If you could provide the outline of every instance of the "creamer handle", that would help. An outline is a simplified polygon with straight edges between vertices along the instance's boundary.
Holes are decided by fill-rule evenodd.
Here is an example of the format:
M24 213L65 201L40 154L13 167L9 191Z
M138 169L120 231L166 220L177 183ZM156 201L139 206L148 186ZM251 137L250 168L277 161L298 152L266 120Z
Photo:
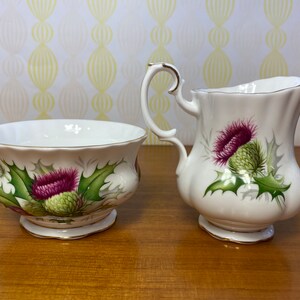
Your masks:
M155 75L161 71L165 71L171 74L174 80L174 83L169 90L170 94L174 95L177 102L185 111L193 115L197 115L198 111L197 106L192 102L185 100L182 96L182 86L184 81L182 80L178 71L173 65L165 63L158 63L154 64L149 64L149 66L143 81L141 89L141 106L142 112L146 125L163 141L168 141L176 145L178 149L179 153L179 162L177 167L176 174L179 175L187 158L187 153L185 148L181 141L176 137L176 129L167 130L163 130L158 127L155 123L151 117L149 110L148 103L148 91L151 81Z

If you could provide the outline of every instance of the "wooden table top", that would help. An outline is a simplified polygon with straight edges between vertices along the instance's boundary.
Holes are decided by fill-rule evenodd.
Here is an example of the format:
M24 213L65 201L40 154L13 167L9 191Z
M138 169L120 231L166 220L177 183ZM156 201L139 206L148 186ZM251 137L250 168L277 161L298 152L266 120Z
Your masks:
M252 245L240 245L216 240L199 228L197 221L198 213L182 201L177 190L175 173L178 157L176 149L171 146L143 146L140 151L139 159L142 172L142 177L138 191L133 197L117 209L118 213L117 221L109 230L78 240L68 241L49 239L40 239L32 236L20 227L17 214L5 208L0 207L0 299L44 299L192 299L300 299L300 215L286 221L275 223L275 235L272 240ZM300 148L296 148L297 157L300 162Z

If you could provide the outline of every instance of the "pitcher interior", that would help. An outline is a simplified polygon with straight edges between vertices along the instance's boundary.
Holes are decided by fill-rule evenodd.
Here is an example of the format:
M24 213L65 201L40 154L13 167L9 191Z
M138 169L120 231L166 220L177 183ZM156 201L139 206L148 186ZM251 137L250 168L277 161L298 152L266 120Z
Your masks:
M59 148L74 147L101 146L128 142L144 138L145 134L145 130L141 128L128 124L112 122L87 120L72 120L62 119L60 120L39 120L18 122L8 123L0 125L0 144L5 145L32 147L61 147Z
M248 83L242 84L232 87L217 88L205 89L200 89L194 90L195 93L200 92L204 92L211 93L209 92L232 93L253 93L257 94L266 93L270 93L279 91L295 87L300 85L300 77L287 76L285 77L276 77L258 80Z

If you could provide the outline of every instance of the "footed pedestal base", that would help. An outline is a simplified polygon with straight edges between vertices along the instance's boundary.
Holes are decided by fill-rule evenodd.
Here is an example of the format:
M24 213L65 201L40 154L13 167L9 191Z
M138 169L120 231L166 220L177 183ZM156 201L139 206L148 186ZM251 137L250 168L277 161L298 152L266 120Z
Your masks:
M37 237L41 238L45 238L68 239L79 239L95 233L103 231L107 229L113 225L116 219L117 215L117 211L114 209L105 217L99 221L92 224L86 225L79 227L61 229L45 227L35 224L31 222L22 215L20 219L20 224L31 234Z
M249 232L242 232L232 231L218 227L214 225L208 221L201 215L200 215L198 220L200 227L206 231L212 236L219 240L228 241L236 243L245 244L257 243L259 242L268 240L272 238L274 234L274 227L271 225L264 229L259 231Z

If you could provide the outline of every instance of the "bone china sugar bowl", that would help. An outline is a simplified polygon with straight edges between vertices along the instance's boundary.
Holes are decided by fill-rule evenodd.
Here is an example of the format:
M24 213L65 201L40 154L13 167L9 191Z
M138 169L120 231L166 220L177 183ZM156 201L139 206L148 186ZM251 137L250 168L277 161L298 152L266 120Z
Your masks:
M0 125L0 203L21 215L20 222L25 229L35 236L68 239L80 238L93 233L105 230L114 223L117 215L115 208L133 195L138 185L139 179L139 173L136 161L139 148L146 137L145 129L127 124L113 122L84 120L61 120L42 120L8 123Z

